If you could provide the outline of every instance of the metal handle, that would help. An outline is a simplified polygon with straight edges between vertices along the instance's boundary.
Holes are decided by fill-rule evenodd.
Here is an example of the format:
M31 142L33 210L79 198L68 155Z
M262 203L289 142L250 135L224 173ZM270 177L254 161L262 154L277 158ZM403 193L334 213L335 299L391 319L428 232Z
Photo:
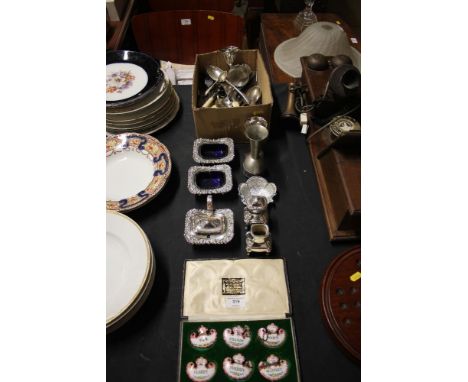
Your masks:
M228 80L227 79L223 82L225 82L233 88L243 99L248 105L249 103L249 101L245 94L234 85Z
M218 81L217 79L205 92L204 95L207 96L215 85L219 82Z

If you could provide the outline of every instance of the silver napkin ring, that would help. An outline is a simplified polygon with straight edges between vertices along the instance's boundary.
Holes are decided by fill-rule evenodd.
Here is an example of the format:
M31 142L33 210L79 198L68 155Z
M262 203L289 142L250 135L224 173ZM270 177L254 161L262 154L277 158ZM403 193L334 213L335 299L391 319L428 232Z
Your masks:
M270 253L272 248L272 242L270 233L269 228L267 224L251 224L250 229L246 234L246 250L248 254L253 253Z

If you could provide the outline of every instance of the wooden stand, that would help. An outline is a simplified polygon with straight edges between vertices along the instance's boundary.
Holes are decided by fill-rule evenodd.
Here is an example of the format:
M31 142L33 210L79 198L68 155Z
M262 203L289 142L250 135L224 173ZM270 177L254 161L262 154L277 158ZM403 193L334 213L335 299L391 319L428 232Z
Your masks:
M316 173L328 230L331 241L360 239L361 209L361 200L360 183L361 179L360 158L360 133L350 133L337 139L332 138L329 129L325 128L320 133L314 134L321 126L311 124L311 134L308 139L309 149ZM321 95L328 79L326 73L312 76L307 67L305 58L301 58L303 70L302 81L309 88L309 102Z

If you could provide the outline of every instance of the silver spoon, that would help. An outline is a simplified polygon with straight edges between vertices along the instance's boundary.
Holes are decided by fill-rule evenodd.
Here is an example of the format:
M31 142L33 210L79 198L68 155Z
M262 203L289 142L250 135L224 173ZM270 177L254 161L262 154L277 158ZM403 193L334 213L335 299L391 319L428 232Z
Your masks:
M225 78L226 75L227 77L227 74L223 76L223 70L220 68L211 65L206 69L207 73L209 76L214 82L205 92L205 96L207 96L213 88L214 86L220 82L224 82Z
M257 85L251 87L246 91L246 95L249 100L249 105L255 105L260 98L261 96L261 88Z
M249 103L249 101L243 92L241 91L226 78L227 76L227 72L213 65L209 65L207 69L208 74L213 80L221 82L225 82L231 86L242 98L246 103Z
M225 83L220 84L223 88L226 95L232 102L232 107L239 107L240 105L237 92L229 85Z

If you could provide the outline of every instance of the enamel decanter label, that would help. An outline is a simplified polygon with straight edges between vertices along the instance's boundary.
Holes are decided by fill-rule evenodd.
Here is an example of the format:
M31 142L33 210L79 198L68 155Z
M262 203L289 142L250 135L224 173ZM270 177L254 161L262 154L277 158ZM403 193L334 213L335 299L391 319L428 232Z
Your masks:
M286 376L288 372L289 366L288 361L282 360L278 357L272 354L268 357L266 361L261 361L258 366L259 371L262 376L266 379L270 381L276 381L280 380Z
M249 378L253 371L253 365L251 361L245 360L245 357L241 353L237 354L232 357L226 357L223 362L223 369L226 375L232 379L236 381L243 381Z
M190 335L190 342L193 347L200 349L206 349L212 346L216 342L217 336L217 331L214 329L209 329L202 325L201 325L196 332L192 332Z
M275 348L281 346L284 342L286 338L286 331L273 323L271 323L265 328L260 328L258 331L258 337L262 343L266 346L271 348Z
M216 364L207 360L203 357L199 357L193 362L189 362L186 367L186 372L191 381L198 382L208 381L212 379L216 372Z
M247 347L251 341L251 337L250 328L246 325L242 326L238 325L231 328L226 328L223 332L223 338L225 342L230 348L237 349L242 349Z

